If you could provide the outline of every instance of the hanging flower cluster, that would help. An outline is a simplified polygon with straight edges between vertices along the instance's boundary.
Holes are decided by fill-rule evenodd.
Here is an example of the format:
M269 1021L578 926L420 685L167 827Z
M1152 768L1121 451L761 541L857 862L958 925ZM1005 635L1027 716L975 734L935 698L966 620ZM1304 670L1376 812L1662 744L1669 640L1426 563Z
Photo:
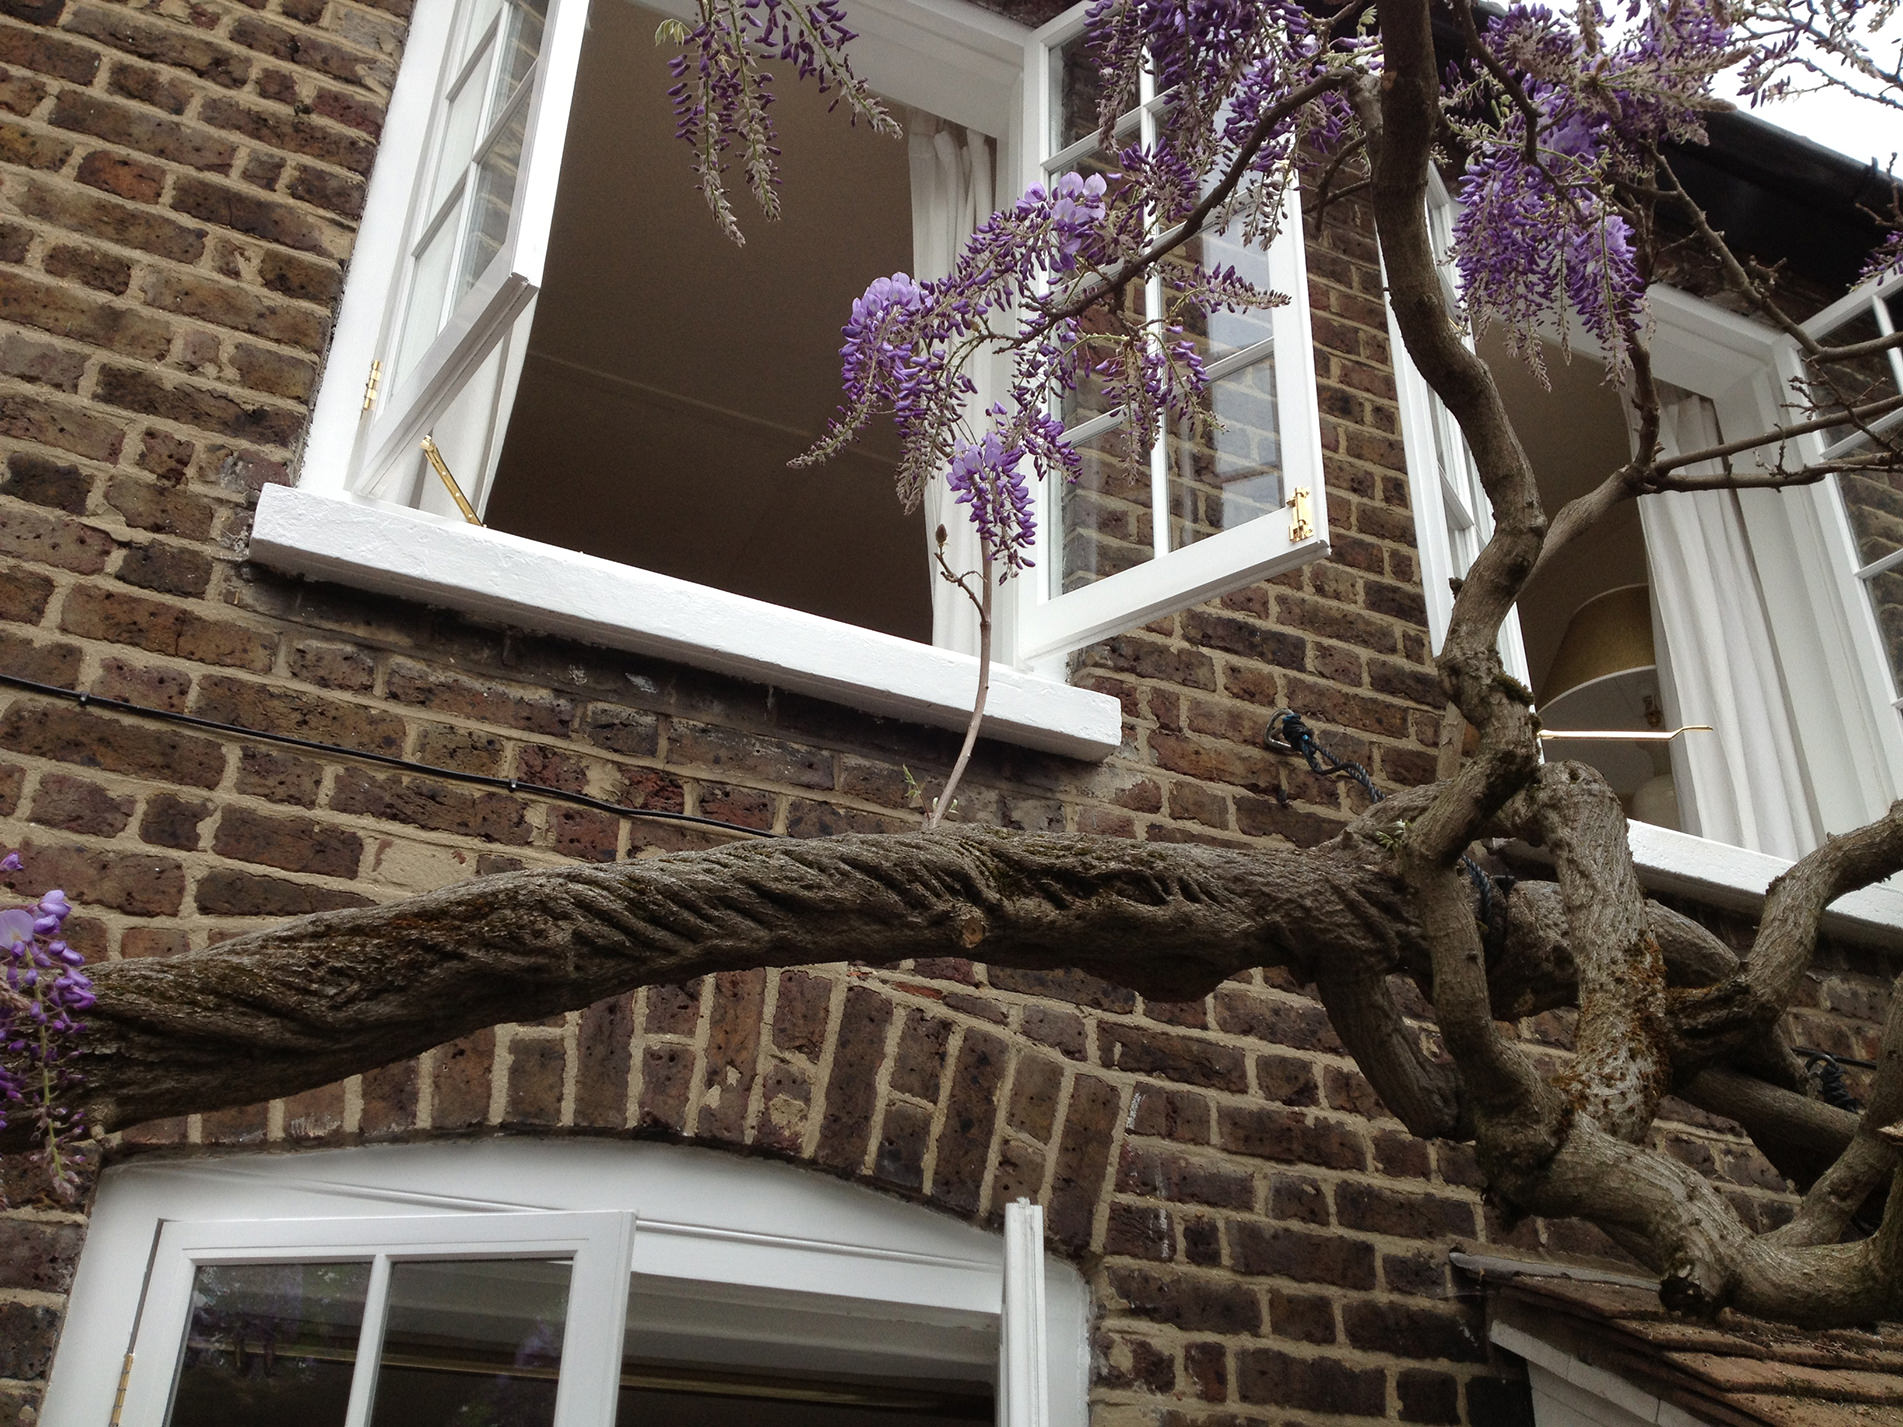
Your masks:
M1575 315L1620 370L1642 325L1645 278L1635 255L1633 223L1610 196L1626 183L1650 181L1660 145L1705 142L1705 116L1713 109L1712 82L1736 57L1733 31L1718 0L1686 0L1670 7L1652 7L1608 45L1584 38L1564 18L1543 8L1519 4L1488 24L1485 40L1518 87L1517 95L1488 75L1475 83L1488 117L1459 127L1472 153L1458 186L1461 208L1455 229L1455 253L1469 310L1478 324L1500 321L1516 344L1526 347L1542 324Z
M0 1047L0 1129L24 1116L33 1119L47 1176L56 1192L69 1196L76 1192L82 1157L75 1147L83 1128L80 1115L68 1104L78 1083L69 1065L83 1023L77 1018L94 1004L91 982L82 970L83 959L60 935L72 908L61 890L51 890L31 906L0 909ZM20 872L24 864L15 852L0 860L0 872Z
M726 189L726 170L736 148L746 187L768 220L779 217L777 135L769 113L773 96L765 59L791 64L800 78L815 81L821 93L833 92L835 106L844 101L854 121L865 121L878 132L897 136L898 125L852 71L845 48L856 36L845 24L839 0L725 0L701 0L699 22L691 28L680 21L665 21L656 39L680 44L682 51L669 60L677 136L694 148L694 166L705 200L724 233L737 244L744 241Z
M1025 469L1038 476L1073 472L1078 462L1050 411L1055 396L1074 388L1089 363L1084 333L1074 316L1034 323L1016 348L1017 366L1008 402L992 404L982 415L982 430L970 432L964 407L976 388L964 371L970 358L995 340L997 327L1016 318L1021 308L1050 313L1055 299L1043 290L1048 277L1081 274L1103 262L1107 185L1103 176L1065 173L1049 189L1036 184L1011 208L992 215L977 231L947 277L922 283L903 273L877 278L854 303L841 352L847 402L822 441L800 463L827 458L851 442L875 413L890 412L902 437L899 490L909 507L916 504L929 478L947 472L958 501L968 507L987 551L1012 571L1025 567L1036 538Z

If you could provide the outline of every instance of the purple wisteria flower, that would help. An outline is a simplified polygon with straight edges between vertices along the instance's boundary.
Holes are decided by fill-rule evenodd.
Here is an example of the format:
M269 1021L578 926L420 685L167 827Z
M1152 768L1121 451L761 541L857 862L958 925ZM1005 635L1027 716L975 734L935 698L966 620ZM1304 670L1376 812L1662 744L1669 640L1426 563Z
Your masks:
M32 1117L41 1146L39 1153L55 1191L70 1197L75 1192L84 1157L74 1148L83 1129L81 1116L68 1104L78 1083L69 1063L84 1023L78 1017L94 1004L92 984L82 969L85 960L60 935L73 908L62 890L47 891L31 906L0 909L0 1053L0 1128L23 1113ZM18 872L24 867L17 853L10 853L0 861L0 872Z

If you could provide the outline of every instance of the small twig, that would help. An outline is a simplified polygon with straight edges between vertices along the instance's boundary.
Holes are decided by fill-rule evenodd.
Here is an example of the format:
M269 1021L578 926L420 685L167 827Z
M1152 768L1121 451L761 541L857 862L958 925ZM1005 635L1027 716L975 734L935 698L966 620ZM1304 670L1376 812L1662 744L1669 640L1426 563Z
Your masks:
M987 701L991 666L993 579L993 556L988 542L984 542L981 567L977 573L981 583L981 591L975 596L965 576L954 575L945 560L942 543L936 557L943 576L975 603L979 616L980 645L978 654L979 674L972 712L961 748L941 793L933 803L925 823L927 831L938 827L954 802L953 796L967 768L975 746Z

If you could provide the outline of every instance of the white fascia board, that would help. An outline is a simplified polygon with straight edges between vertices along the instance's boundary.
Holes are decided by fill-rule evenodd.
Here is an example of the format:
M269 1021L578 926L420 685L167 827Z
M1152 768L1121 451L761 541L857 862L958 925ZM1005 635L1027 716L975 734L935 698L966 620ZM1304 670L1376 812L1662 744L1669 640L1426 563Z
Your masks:
M1706 1427L1700 1420L1675 1405L1663 1401L1617 1375L1593 1365L1497 1316L1488 1327L1492 1343L1523 1358L1531 1368L1542 1370L1558 1382L1534 1384L1562 1410L1551 1424L1536 1408L1536 1427L1582 1427L1586 1424L1643 1423L1666 1427ZM1552 1391L1561 1383L1571 1387L1577 1394Z
M1650 890L1676 894L1716 906L1749 912L1759 911L1770 882L1793 864L1784 858L1636 821L1629 823L1629 844L1643 884ZM1879 942L1894 948L1903 925L1903 890L1887 884L1859 889L1833 902L1822 923L1827 933L1860 942Z
M272 568L450 608L473 616L704 668L849 705L867 712L954 730L965 728L975 694L978 666L976 658L388 503L272 485L260 493L249 557ZM1121 708L1116 698L994 664L983 732L994 739L1080 759L1103 760L1121 747Z

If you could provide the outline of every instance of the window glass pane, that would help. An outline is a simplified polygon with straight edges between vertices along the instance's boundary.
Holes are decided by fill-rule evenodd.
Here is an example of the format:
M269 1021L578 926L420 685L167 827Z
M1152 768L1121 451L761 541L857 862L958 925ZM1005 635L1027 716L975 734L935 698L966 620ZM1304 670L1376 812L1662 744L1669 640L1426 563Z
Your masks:
M465 77L460 86L449 96L445 113L442 141L438 148L431 178L426 221L433 219L461 177L473 154L482 129L487 91L487 64L483 63Z
M1279 509L1283 503L1281 450L1277 424L1274 360L1268 356L1212 382L1209 396L1214 420L1198 439L1186 423L1178 423L1168 436L1170 524L1170 548L1176 549Z
M402 1262L392 1265L389 1304L371 1417L372 1427L542 1427L553 1420L571 1266L568 1261L500 1260L447 1262Z
M469 14L459 55L459 60L465 60L493 34L492 26L503 0L469 0Z
M1098 126L1101 92L1100 71L1083 33L1056 49L1052 57L1054 73L1052 114L1054 128L1048 151L1055 152L1095 132Z
M1903 571L1892 569L1868 579L1865 583L1875 614L1881 640L1887 656L1895 685L1903 688Z
M1080 476L1056 492L1059 515L1057 534L1062 546L1051 573L1054 594L1067 592L1150 560L1154 553L1151 484L1147 455L1138 452L1133 460L1127 431L1119 424L1075 445L1083 462Z
M439 224L428 236L414 262L412 285L407 301L397 359L384 378L390 387L409 374L441 330L445 309L445 296L454 254L457 226L452 215Z
M185 1345L169 1418L170 1427L332 1427L344 1422L371 1265L358 1263L205 1265L196 1271Z
M1225 310L1210 311L1183 301L1168 290L1166 281L1165 297L1170 303L1170 319L1194 342L1207 365L1231 354L1272 338L1273 313L1271 309ZM1186 271L1189 265L1198 263L1213 271L1232 267L1240 278L1270 292L1278 289L1270 271L1269 256L1260 246L1242 243L1239 223L1219 233L1205 233L1188 241L1165 261L1179 271Z
M1898 390L1895 369L1888 353L1880 351L1869 355L1813 369L1812 397L1822 413L1828 414L1896 395ZM1818 339L1826 346L1844 346L1878 339L1882 334L1874 310L1866 307ZM1856 426L1848 420L1829 429L1823 437L1828 446L1858 433Z
M540 50L548 0L511 0L503 46L503 60L497 71L497 80L490 112L497 113L515 94L532 69Z
M500 250L507 236L524 141L528 104L519 102L512 110L479 163L470 212L470 232L454 297L459 300L473 285Z

